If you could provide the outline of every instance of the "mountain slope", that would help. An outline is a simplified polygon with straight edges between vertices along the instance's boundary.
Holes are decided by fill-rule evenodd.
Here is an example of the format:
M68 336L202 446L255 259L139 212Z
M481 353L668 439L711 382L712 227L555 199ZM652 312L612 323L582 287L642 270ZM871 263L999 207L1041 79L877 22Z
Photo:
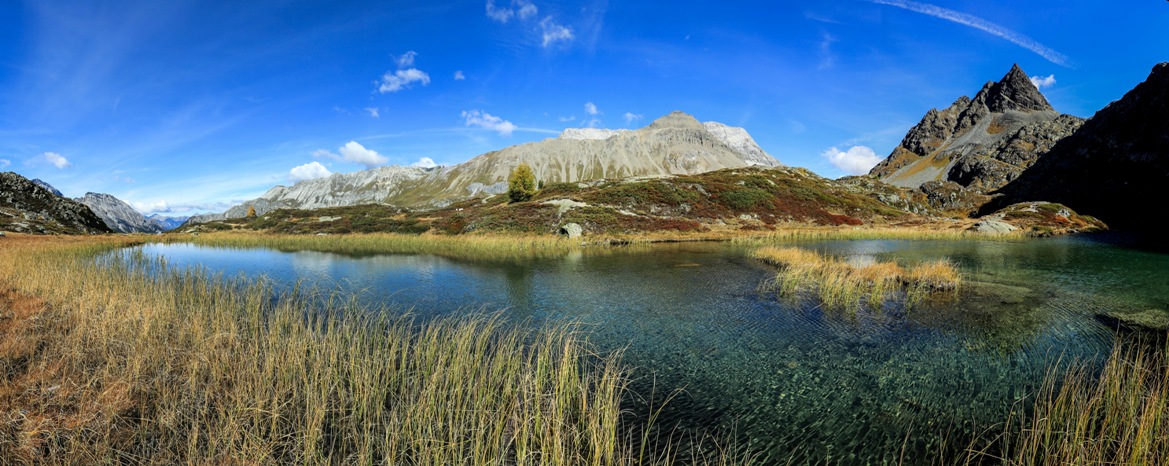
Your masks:
M87 206L113 231L123 233L154 233L166 231L162 225L148 219L125 202L109 194L88 192L82 197L73 199Z
M953 181L962 186L984 192L997 189L1015 178L1056 142L1074 131L1084 121L1077 117L1057 113L1020 68L1016 64L999 82L987 82L972 100L964 95L944 110L931 109L920 122L909 131L901 143L887 158L872 169L869 174L896 186L915 188L932 181Z
M75 201L57 195L48 189L13 172L0 173L0 231L8 231L34 233L70 234L103 233L111 232L105 223L86 206Z
M149 220L158 223L163 229L163 231L169 231L179 227L189 219L189 216L173 217L167 217L156 213L146 217Z
M522 162L532 167L539 181L548 183L678 174L693 174L728 168L755 166L773 167L782 165L761 149L745 130L713 122L701 123L683 112L673 112L638 130L566 129L560 137L510 147L478 156L460 165L428 169L413 167L391 166L303 181L289 187L276 186L258 198L233 207L223 214L209 214L192 217L190 223L245 216L250 205L260 215L278 208L304 209L365 204L382 202L408 208L440 207L478 195L498 194L506 190L506 177Z
M1111 226L1138 230L1157 229L1159 222L1149 221L1154 209L1161 209L1165 186L1169 183L1169 63L1162 63L1155 66L1146 80L1087 120L1075 133L1060 141L1015 180L1002 188L1003 198L997 205L1025 200L1042 200L1063 203L1081 212L1098 217Z

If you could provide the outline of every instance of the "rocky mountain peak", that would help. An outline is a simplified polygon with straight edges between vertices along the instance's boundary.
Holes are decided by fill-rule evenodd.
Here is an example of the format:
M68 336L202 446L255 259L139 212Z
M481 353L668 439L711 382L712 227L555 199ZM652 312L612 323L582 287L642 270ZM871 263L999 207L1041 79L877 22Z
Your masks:
M110 194L88 192L83 196L74 200L88 207L95 214L113 231L123 233L150 233L166 231L162 225L148 219L125 202Z
M1021 68L1016 63L1007 74L998 82L990 83L975 97L974 101L981 101L992 112L1001 112L1012 110L1027 112L1032 111L1054 111L1046 99Z
M679 111L674 111L653 121L648 127L650 129L658 129L673 128L682 129L703 130L704 126L696 118L689 114Z
M33 233L103 233L111 231L100 218L86 206L75 201L53 193L50 189L12 172L0 173L0 231L9 231Z

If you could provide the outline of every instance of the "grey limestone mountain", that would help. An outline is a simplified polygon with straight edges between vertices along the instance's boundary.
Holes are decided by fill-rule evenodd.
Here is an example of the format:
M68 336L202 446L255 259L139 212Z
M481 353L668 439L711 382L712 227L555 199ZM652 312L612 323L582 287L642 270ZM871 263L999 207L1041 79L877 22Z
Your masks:
M1057 113L1017 64L999 82L987 82L972 100L964 95L944 110L931 109L920 122L909 131L899 146L884 160L871 170L869 174L896 186L916 188L930 181L951 181L978 192L989 192L1002 186L1014 179L1059 140L1075 131L1084 122L1079 117Z
M54 194L58 196L63 196L63 194L58 190L50 184L38 178L30 180L34 183L48 190Z
M558 137L510 147L480 155L458 165L426 169L414 167L391 166L299 182L290 187L276 186L258 198L233 207L225 213L192 217L191 222L243 217L251 205L259 215L276 208L314 208L383 202L401 207L416 208L438 207L481 194L497 194L505 191L507 175L521 163L529 164L540 182L547 183L679 174L693 174L728 168L755 166L782 166L779 162L760 148L745 130L713 122L701 123L692 116L681 112L674 112L656 120L646 127L632 130L567 129Z
M88 192L83 197L75 198L74 200L87 206L113 231L121 233L154 233L167 231L160 223L148 219L123 201L110 194Z
M70 199L58 195L49 189L12 172L0 173L0 231L9 231L33 233L105 233L110 231L106 224L86 206Z
M165 231L169 231L180 226L189 219L189 216L185 216L169 217L156 213L146 217L149 220L158 223Z

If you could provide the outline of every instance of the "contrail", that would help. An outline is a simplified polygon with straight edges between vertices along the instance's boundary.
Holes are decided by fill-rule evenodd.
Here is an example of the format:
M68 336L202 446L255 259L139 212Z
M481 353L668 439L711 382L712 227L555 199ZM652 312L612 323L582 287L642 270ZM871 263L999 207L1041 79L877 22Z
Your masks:
M1058 65L1074 69L1074 64L1064 55L1045 46L1025 35L1016 32L972 15L928 4L920 3L908 0L868 0L873 3L892 6L920 13L978 29L1007 40L1029 50Z

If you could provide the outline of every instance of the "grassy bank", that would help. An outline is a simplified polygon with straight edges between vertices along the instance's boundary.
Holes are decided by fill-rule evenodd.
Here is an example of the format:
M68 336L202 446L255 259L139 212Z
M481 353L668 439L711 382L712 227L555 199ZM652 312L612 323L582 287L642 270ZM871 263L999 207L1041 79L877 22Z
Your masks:
M386 233L317 236L312 235L269 234L245 232L224 232L194 235L176 234L161 236L159 240L167 242L186 242L210 246L232 248L270 248L284 251L307 250L355 255L382 254L430 254L452 258L490 260L505 260L536 257L553 257L582 249L582 242L549 235L540 236L494 235L467 235L455 236L435 234L417 235Z
M764 287L769 291L775 291L784 296L791 296L802 290L811 289L827 307L835 308L856 309L863 300L879 310L884 301L903 296L906 303L911 304L932 293L955 291L961 283L961 278L955 268L946 261L938 261L919 264L907 269L894 262L880 262L864 265L853 265L838 259L800 248L763 247L752 252L751 256L780 268L776 278Z
M570 326L526 331L483 316L418 323L394 317L388 310L372 311L341 305L320 313L289 297L277 301L263 285L223 279L135 257L98 267L91 254L132 242L134 238L9 238L0 251L0 294L4 303L0 324L0 464L669 464L652 439L642 437L646 422L621 410L630 376L617 355L593 355L581 334ZM747 463L730 451L698 459L710 463Z

